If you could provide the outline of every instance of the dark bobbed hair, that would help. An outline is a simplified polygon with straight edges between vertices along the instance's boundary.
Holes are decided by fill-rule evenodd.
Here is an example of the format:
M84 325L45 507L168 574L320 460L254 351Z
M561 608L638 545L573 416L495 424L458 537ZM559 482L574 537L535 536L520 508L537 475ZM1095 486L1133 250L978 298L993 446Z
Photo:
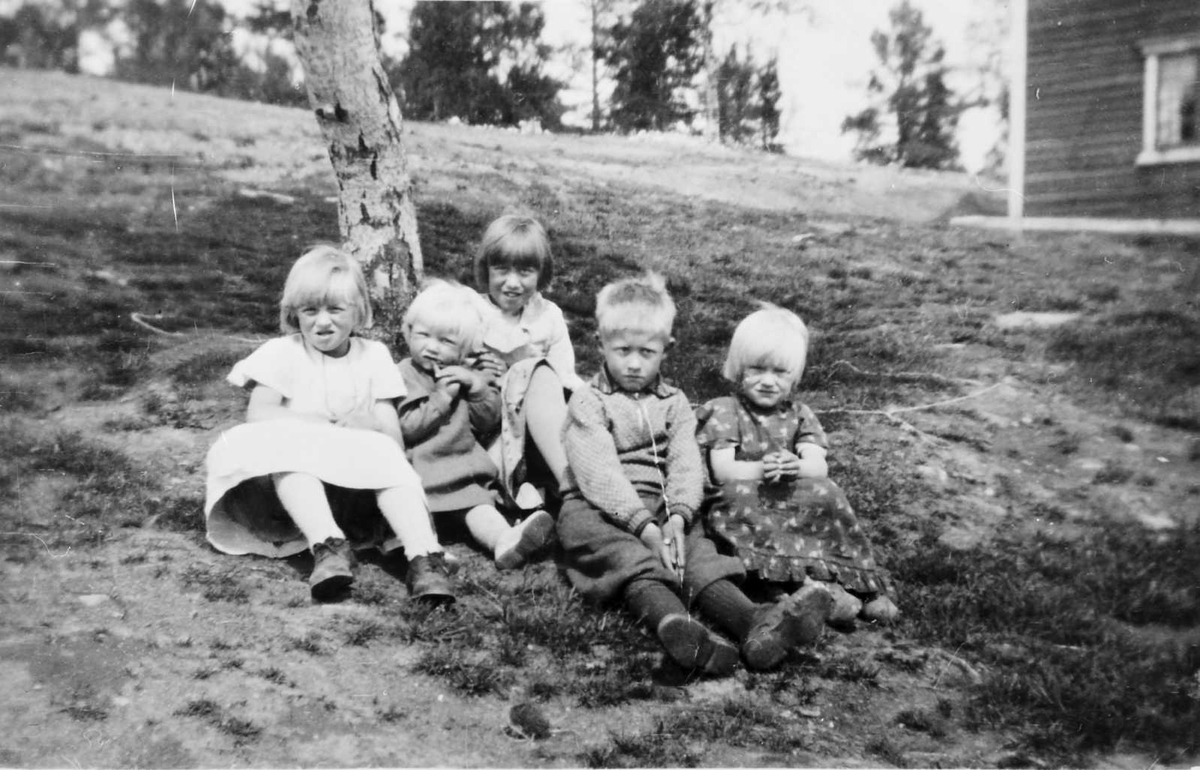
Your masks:
M546 231L537 220L529 216L509 213L498 218L489 225L485 232L474 260L475 283L482 291L487 289L489 268L495 266L536 267L539 273L537 286L540 291L548 288L553 278L553 260Z

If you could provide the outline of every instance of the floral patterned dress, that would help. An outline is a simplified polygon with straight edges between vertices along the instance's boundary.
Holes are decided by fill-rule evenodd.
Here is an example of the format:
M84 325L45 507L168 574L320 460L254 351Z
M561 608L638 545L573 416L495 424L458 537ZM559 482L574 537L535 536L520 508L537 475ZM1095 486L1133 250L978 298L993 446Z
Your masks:
M709 512L708 523L714 539L732 549L748 570L768 582L793 583L804 581L805 577L842 584L847 590L862 594L890 593L891 583L886 573L877 566L868 539L842 490L828 478L803 478L787 483L762 483L756 480L740 480L723 483L720 495ZM704 452L734 446L736 461L755 461L781 449L796 453L799 443L811 443L826 449L828 440L815 415L806 405L788 401L767 414L737 396L728 396L709 401L698 410L697 438Z

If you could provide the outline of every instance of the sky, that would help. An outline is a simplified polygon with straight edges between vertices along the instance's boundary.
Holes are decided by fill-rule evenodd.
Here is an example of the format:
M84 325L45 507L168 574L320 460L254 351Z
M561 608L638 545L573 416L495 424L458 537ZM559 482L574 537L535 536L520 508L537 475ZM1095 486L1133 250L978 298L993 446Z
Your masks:
M778 139L790 154L833 160L849 160L854 137L840 133L842 119L868 105L866 87L876 57L869 42L872 30L888 28L888 10L899 0L809 0L810 13L777 14L767 18L751 12L747 2L725 0L715 33L715 49L725 52L732 43L752 44L758 62L776 54L781 88L781 129ZM977 85L978 77L970 74L988 51L971 37L971 22L1006 13L1006 0L909 0L922 12L935 40L944 43L953 73L949 84L960 95ZM588 0L541 0L546 20L545 42L555 46L587 45L589 26ZM999 136L999 112L994 107L972 110L961 118L958 137L964 168L977 171L988 151ZM575 71L560 62L550 72L571 85L561 96L564 104L575 108L564 120L581 126L589 124L590 94L590 69L584 66ZM376 7L388 17L390 36L384 39L385 51L398 56L406 49L401 34L413 0L376 0ZM199 2L222 2L237 15L251 10L257 0L195 0ZM96 51L96 61L103 67L104 51ZM1 6L17 0L0 0Z
M782 95L780 140L791 154L840 160L850 157L854 138L839 131L843 119L867 106L866 86L876 59L869 40L873 30L888 28L888 11L898 0L811 0L812 15L763 18L750 12L747 3L729 2L730 11L716 31L715 49L725 51L731 43L751 41L759 61L776 52ZM985 52L971 41L970 26L990 12L1004 16L1006 3L1001 0L909 0L922 12L936 39L946 46L948 63L959 73L951 84L959 93L975 86L976 78L967 74L979 63ZM965 167L974 172L999 135L999 114L992 108L971 111L960 120L959 142ZM542 4L547 17L546 39L552 43L586 39L588 20L585 4L568 0L548 0Z

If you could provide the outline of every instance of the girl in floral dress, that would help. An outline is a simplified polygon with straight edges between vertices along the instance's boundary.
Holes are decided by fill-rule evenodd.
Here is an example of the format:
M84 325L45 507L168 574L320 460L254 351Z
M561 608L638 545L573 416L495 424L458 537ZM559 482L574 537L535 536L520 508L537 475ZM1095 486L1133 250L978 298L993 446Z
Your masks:
M789 311L768 304L743 320L734 331L723 374L734 386L734 394L709 401L699 409L697 435L714 481L723 492L708 516L712 535L741 558L749 574L762 582L769 593L791 592L810 579L826 582L836 600L830 623L850 624L856 616L870 622L889 623L900 613L887 594L893 590L888 576L876 564L869 541L842 490L827 477L827 438L815 415L793 393L804 369L809 333L800 318Z

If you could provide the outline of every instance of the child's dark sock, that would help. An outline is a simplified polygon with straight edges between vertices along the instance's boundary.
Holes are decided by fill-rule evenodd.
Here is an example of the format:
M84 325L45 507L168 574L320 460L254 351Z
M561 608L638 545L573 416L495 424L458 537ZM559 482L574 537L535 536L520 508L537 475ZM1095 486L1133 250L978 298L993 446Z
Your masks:
M678 613L686 614L686 609L677 595L660 581L640 579L629 582L624 589L624 599L629 611L652 631L656 630L662 619L668 615Z
M729 581L722 579L712 583L701 591L696 597L695 604L703 613L723 629L739 640L745 639L754 623L755 611L759 608L736 585Z

